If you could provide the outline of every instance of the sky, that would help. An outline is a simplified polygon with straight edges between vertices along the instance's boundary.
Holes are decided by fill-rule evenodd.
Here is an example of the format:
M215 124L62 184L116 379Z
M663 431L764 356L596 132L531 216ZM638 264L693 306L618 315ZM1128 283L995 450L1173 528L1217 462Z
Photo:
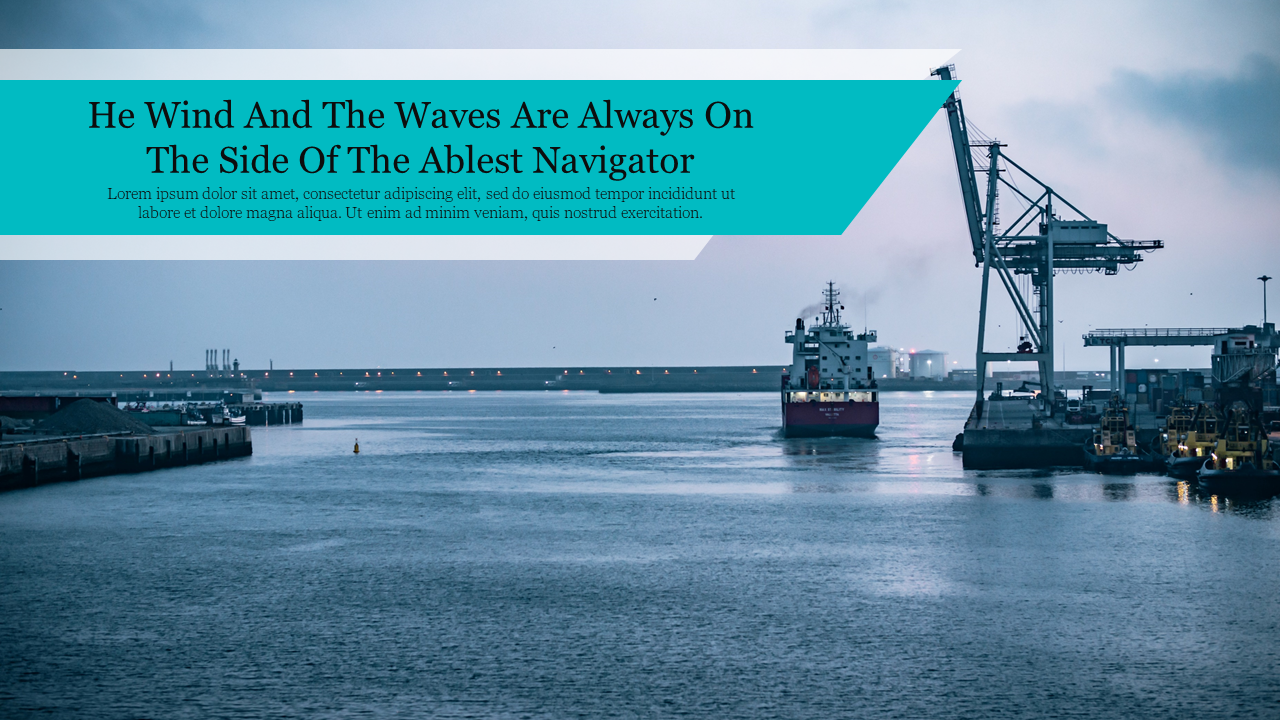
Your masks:
M1272 2L927 3L923 2L448 2L24 2L0 1L0 48L961 48L954 60L968 119L1007 145L1004 151L1122 239L1162 239L1167 247L1117 277L1060 275L1055 284L1059 369L1106 369L1107 351L1083 348L1079 336L1095 327L1220 327L1262 321L1261 274L1280 275L1280 6ZM228 348L247 367L361 367L784 364L790 357L782 336L828 279L840 283L851 323L876 329L884 345L947 351L955 367L972 367L981 274L972 261L945 115L939 113L842 236L715 236L697 260L681 262L0 262L0 371L201 368L206 347ZM1208 367L1208 348L1132 348L1127 355L1129 367ZM987 349L1010 350L1018 341L1012 308L995 294Z

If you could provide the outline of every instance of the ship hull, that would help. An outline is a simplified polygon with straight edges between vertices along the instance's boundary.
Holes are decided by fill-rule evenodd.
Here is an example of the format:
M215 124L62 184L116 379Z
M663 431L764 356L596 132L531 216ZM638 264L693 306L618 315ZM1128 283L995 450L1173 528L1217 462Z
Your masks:
M1250 465L1238 470L1213 469L1203 468L1198 472L1198 483L1201 490L1206 492L1255 497L1269 497L1280 494L1280 470L1273 464L1263 470Z
M1188 480L1196 479L1199 471L1207 458L1198 456L1180 457L1170 455L1166 461L1166 473L1172 477Z
M878 402L819 402L783 403L783 432L785 437L822 437L831 436L854 437L873 437L879 422Z
M1084 450L1084 467L1087 471L1105 474L1126 475L1136 474L1140 472L1158 472L1163 469L1163 459L1143 453L1132 454L1120 453L1109 455L1100 455L1095 453L1091 445L1087 445Z

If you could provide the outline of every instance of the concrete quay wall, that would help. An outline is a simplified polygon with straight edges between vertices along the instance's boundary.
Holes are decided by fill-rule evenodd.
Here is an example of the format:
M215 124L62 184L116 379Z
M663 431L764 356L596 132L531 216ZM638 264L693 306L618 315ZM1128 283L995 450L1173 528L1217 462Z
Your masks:
M242 426L221 426L210 428L163 431L150 435L120 434L55 437L25 436L0 443L0 491L29 487L43 484L111 474L140 472L252 455L252 442L249 428Z
M1017 429L1009 428L983 429L965 428L963 435L963 466L967 469L995 469L1073 467L1082 467L1084 463L1084 445L1091 437L1092 427L1072 427L1068 428L1034 428Z

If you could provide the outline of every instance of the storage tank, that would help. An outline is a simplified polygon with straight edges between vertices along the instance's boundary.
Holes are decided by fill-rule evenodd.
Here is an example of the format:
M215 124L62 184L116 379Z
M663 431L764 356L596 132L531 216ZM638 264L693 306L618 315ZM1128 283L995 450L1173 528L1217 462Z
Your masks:
M944 351L922 350L910 352L910 378L915 379L927 379L940 380L945 379L947 372L947 355Z
M876 346L868 349L868 362L872 370L875 380L897 378L898 354L895 349Z

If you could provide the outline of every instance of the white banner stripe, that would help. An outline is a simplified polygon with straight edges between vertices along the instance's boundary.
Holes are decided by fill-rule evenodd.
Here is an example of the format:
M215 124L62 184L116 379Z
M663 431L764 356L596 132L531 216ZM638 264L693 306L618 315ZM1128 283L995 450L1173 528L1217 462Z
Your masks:
M447 260L694 260L712 236L674 235L425 235L419 236L309 235L151 235L145 236L89 235L0 236L0 260Z
M728 50L129 50L5 50L0 50L0 80L907 80L928 79L930 69L946 63L959 51L943 49L892 50L872 49Z

